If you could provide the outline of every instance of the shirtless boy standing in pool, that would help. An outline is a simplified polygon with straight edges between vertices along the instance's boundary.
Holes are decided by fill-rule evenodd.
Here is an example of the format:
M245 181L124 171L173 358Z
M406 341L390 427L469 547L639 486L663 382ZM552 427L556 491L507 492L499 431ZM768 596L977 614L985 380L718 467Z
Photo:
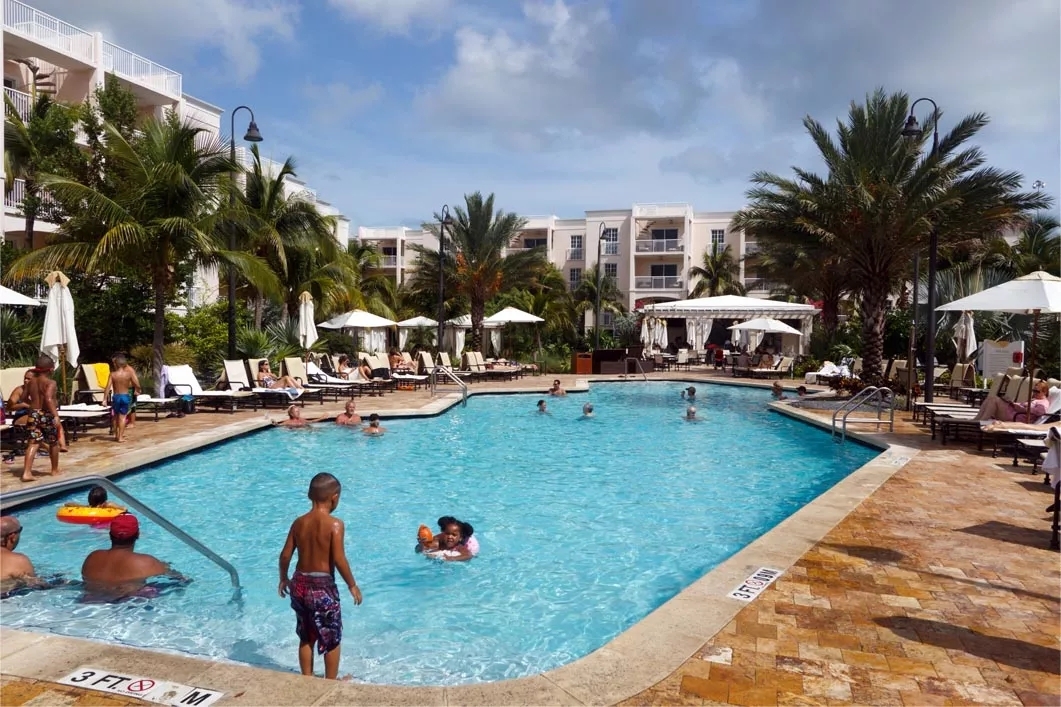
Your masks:
M114 370L110 376L105 391L105 399L110 401L113 413L115 426L115 442L124 442L124 435L134 398L134 394L139 395L141 388L135 371L128 363L124 355L118 354L113 359Z
M337 570L347 585L355 603L361 605L362 596L350 569L344 550L344 523L331 515L338 505L341 492L340 482L330 473L318 473L311 481L308 493L313 508L293 522L279 559L280 578L278 591L281 598L290 594L291 605L296 614L296 632L299 638L299 662L302 675L314 675L314 643L319 653L324 655L325 678L337 679L342 633L342 620L339 592L333 576ZM298 558L294 575L288 580L289 564L297 549Z

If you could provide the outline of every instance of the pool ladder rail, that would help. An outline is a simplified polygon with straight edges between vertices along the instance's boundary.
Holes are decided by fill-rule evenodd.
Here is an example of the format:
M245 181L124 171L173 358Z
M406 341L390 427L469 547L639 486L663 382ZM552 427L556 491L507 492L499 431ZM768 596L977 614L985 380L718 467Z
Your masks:
M233 565L215 553L199 541L175 525L150 507L121 488L108 478L97 475L90 475L41 485L4 494L0 498L5 509L15 504L40 500L56 494L86 487L99 485L172 534L178 539L216 564L229 575L234 592L234 600L238 602L241 598L242 590L238 573Z
M462 405L466 407L468 396L468 384L448 368L441 366L435 366L431 371L431 397L435 396L438 383L438 379L440 375L444 376L461 388L462 396Z
M831 427L831 436L835 440L839 432L839 442L843 443L846 439L848 424L875 424L878 432L881 424L887 424L889 433L894 430L895 395L890 388L869 386L852 397L833 413ZM875 417L850 417L854 412L872 405L876 413ZM888 412L888 420L882 419L882 413L886 408Z

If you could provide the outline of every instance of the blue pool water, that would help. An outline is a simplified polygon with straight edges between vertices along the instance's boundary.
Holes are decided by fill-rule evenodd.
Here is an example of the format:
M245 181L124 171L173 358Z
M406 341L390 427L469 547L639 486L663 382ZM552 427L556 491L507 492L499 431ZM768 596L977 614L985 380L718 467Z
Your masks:
M155 554L196 579L189 587L117 605L83 604L76 588L37 592L2 601L3 625L181 652L287 670L298 670L293 612L277 594L277 558L291 520L307 510L306 485L315 472L331 471L345 484L337 515L346 522L348 556L365 598L357 608L343 592L345 631L340 671L363 681L393 684L457 684L533 675L577 659L607 642L875 455L875 451L857 444L835 445L827 434L767 410L768 391L701 385L701 423L685 423L679 383L619 383L594 385L590 393L549 400L550 416L533 412L538 395L481 396L435 419L385 421L388 433L378 440L327 424L311 430L268 430L158 465L149 472L125 476L120 484L237 566L245 587L243 607L233 605L227 575L144 518L138 550ZM55 521L56 505L85 495L81 492L17 514L26 528L19 549L30 555L40 571L77 577L85 554L107 544L105 533ZM470 563L441 564L413 554L417 527L448 513L474 524L482 550ZM582 403L594 402L598 417L579 421Z

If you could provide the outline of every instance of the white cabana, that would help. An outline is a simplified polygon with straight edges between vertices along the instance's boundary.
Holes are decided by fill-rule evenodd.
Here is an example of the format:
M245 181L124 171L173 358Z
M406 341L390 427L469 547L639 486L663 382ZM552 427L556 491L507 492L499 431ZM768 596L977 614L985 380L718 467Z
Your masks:
M329 329L353 329L358 330L355 340L359 349L373 353L386 350L386 329L396 325L396 322L362 310L352 310L352 311L341 314L319 325L319 327Z
M471 328L471 314L465 314L445 321L443 348L460 356L463 351L466 338L467 330ZM502 323L491 322L484 318L483 328L489 330L500 329Z
M3 286L0 286L0 305L13 306L38 306L40 303L36 300Z
M318 335L314 320L314 305L312 296L307 292L303 292L299 298L299 316L298 320L299 342L301 347L304 351L308 351L318 339Z
M989 311L1018 314L1031 315L1033 322L1033 331L1031 353L1028 369L1034 376L1039 314L1061 314L1061 279L1044 271L1038 271L938 307L936 311ZM1031 386L1029 386L1029 405L1031 401Z
M537 316L514 307L506 307L500 311L484 319L484 325L501 326L507 324L537 324L545 321L543 318ZM492 331L490 337L491 343L494 347L494 354L498 355L500 350L501 342L500 331ZM538 338L539 352L541 347L539 334Z
M799 320L803 331L808 331L813 318L819 314L819 310L811 305L784 302L732 295L719 296L657 303L646 305L642 310L645 315L653 317L686 319L687 328L689 320L701 320L705 323L717 319L730 319L742 322L759 318ZM808 336L800 336L799 343L801 352L806 348ZM733 330L733 339L736 340L741 329ZM709 328L704 335L705 340L710 333Z
M438 324L437 321L425 316L417 316L405 320L399 321L397 325L399 329L399 348L404 351L408 341L410 329L426 328L430 330L432 343L437 337L436 329Z

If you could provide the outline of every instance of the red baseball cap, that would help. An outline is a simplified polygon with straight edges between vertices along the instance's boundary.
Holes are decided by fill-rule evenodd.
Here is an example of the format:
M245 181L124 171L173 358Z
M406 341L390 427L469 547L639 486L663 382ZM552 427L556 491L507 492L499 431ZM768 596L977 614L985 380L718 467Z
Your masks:
M111 522L110 527L110 535L113 540L119 541L135 539L139 532L139 525L137 517L130 513L122 513L114 518Z

